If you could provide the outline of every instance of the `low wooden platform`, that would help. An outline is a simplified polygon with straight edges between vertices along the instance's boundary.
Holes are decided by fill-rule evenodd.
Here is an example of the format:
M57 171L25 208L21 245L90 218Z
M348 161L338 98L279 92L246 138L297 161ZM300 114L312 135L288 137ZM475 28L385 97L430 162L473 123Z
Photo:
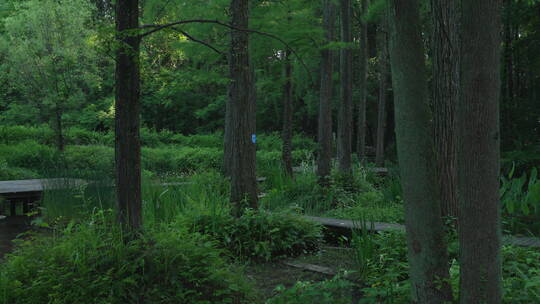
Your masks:
M362 227L359 221L343 219L325 218L319 217L305 216L305 218L318 223L334 231L350 235L353 229L361 229ZM540 238L532 237L521 237L506 235L503 238L503 244L516 246L540 248ZM369 223L367 224L367 228L375 232L382 231L405 231L405 226L400 224L388 223L374 222L373 224Z
M16 204L21 203L23 206L23 213L29 212L30 206L41 199L43 191L48 190L59 190L78 187L87 184L87 182L81 179L59 178L55 178L51 179L38 179L22 180L0 181L0 196L7 202L10 207L10 216L16 215ZM4 211L0 209L0 214L4 214Z

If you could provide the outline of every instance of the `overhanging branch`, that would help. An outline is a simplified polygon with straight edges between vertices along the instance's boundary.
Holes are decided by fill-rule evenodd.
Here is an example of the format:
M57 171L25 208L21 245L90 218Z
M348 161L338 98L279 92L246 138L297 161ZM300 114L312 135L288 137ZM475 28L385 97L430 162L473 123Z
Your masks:
M183 20L165 24L146 24L139 27L141 29L152 29L144 33L139 34L139 38L143 38L158 31L180 25L188 24L193 23L199 23L214 24L222 26L228 28L232 30L245 32L252 33L267 37L278 41L284 45L288 50L290 50L299 61L307 72L312 83L313 79L311 75L311 72L299 54L285 41L279 37L275 35L268 33L256 30L239 28L229 24L223 22L218 20L202 19L192 19L190 20ZM192 40L198 42L200 41ZM187 35L188 39L190 39Z

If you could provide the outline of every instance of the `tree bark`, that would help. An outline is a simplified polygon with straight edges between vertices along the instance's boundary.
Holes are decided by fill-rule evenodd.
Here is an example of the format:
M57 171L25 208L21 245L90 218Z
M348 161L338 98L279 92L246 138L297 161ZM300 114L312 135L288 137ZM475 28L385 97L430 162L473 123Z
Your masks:
M360 31L360 56L359 69L360 79L358 86L360 92L360 96L358 104L358 115L357 122L358 126L357 133L357 154L360 162L364 162L366 155L365 147L366 145L366 116L367 94L367 81L368 57L369 59L368 50L369 46L368 41L368 28L366 20L362 20ZM362 0L362 14L366 13L368 8L369 2L368 0Z
M256 144L255 129L256 125L255 106L256 100L254 82L254 71L249 59L249 34L244 31L233 31L231 33L231 47L229 57L229 65L231 82L229 92L230 123L229 128L231 156L230 172L231 176L231 199L233 215L240 216L246 207L257 209L258 204L256 174ZM249 24L249 0L231 0L230 10L232 26L242 29L247 29Z
M431 0L433 31L432 41L433 45L433 88L432 93L433 105L434 137L437 160L437 168L441 207L442 217L458 217L457 186L457 164L455 110L459 97L460 74L459 69L459 42L458 21L459 11L458 0Z
M388 21L386 17L383 17L383 20L378 28L377 40L380 48L378 67L379 65L379 87L378 110L376 146L376 164L383 168L385 159L384 155L385 149L385 138L386 128L387 112L386 107L387 99L389 67L388 56Z
M457 119L460 142L458 146L458 170L460 261L460 303L466 304L485 303L502 303L501 278L501 238L499 193L500 149L499 109L500 87L500 51L501 39L500 0L469 0L462 2L461 95L457 111Z
M61 106L58 104L56 104L55 109L55 127L57 147L58 151L63 152L64 150L65 144L63 132L62 111L63 113Z
M140 118L140 104L139 100L140 90L140 80L139 61L140 39L135 33L129 31L137 30L139 14L138 0L117 1L116 8L116 24L117 38L120 43L116 56L116 68L115 79L116 83L115 122L115 148L118 216L119 220L128 230L138 230L142 224L141 173L140 138L139 132Z
M319 182L323 185L328 185L332 161L332 144L333 140L332 131L332 121L333 71L333 62L334 58L333 51L324 48L321 52L321 78L320 97L319 112L318 135L319 151L317 173L319 178ZM335 21L335 6L332 0L323 0L323 27L325 31L325 37L326 43L331 43L335 38L335 31L334 27Z
M338 125L338 152L339 170L341 174L347 176L352 174L352 161L351 157L352 153L353 110L352 103L352 61L353 55L351 46L349 44L341 50L340 64L341 78L341 97L342 101L340 105ZM352 13L351 0L341 0L341 40L343 43L352 44L351 15Z
M388 9L390 24L390 52L395 102L396 139L403 191L406 208L405 215L410 273L413 303L444 303L451 300L451 289L448 283L449 269L443 226L438 198L435 167L435 157L433 148L431 115L427 99L427 82L425 61L418 4L417 0L390 0Z
M291 51L287 50L284 55L285 63L285 82L283 90L284 97L283 112L283 122L282 139L283 143L282 152L282 160L285 171L288 176L293 177L292 154L292 137L293 109L292 100L293 96L292 75L292 66L290 58L290 52Z

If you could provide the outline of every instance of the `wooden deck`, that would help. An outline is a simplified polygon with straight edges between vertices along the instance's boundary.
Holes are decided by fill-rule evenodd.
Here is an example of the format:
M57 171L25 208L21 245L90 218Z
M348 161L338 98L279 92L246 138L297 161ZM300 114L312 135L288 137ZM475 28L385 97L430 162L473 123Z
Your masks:
M357 229L361 228L360 222L351 220L305 216L305 218L318 223L333 230L346 231L350 233L353 229ZM505 235L503 238L503 244L509 245L540 248L540 238L532 237L518 237L509 235ZM405 226L400 224L388 223L374 222L373 225L368 222L367 228L375 232L382 231L405 231Z
M50 190L59 190L78 187L88 184L87 182L81 179L57 178L52 179L38 179L22 180L0 181L0 197L5 199L10 207L10 216L16 215L16 204L20 202L23 206L23 213L29 212L30 206L41 199L43 191ZM0 214L4 214L3 210L0 210Z

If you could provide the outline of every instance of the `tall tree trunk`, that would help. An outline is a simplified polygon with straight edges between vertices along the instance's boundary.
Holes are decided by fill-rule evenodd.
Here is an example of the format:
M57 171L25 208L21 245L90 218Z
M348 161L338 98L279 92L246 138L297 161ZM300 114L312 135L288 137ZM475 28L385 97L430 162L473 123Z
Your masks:
M232 122L231 110L232 112L231 103L231 93L230 91L233 86L229 86L229 98L226 104L225 113L224 139L224 151L223 168L225 176L230 178L232 174L231 173L231 168L233 159L232 148L232 132L233 130L231 126Z
M451 300L451 288L447 281L449 277L449 266L447 262L447 252L438 196L435 167L435 157L433 148L431 115L427 99L427 85L425 61L418 4L417 0L390 0L388 9L391 33L390 38L390 54L392 66L392 80L395 98L395 113L397 148L406 210L405 215L410 273L413 303L442 303Z
M333 52L326 48L321 51L321 77L320 98L319 111L318 134L319 152L317 173L319 178L319 182L323 185L327 185L329 181L328 179L331 173L332 157L332 144L333 140L332 131L332 107L333 85ZM335 6L332 0L323 0L323 25L325 32L325 38L327 44L335 40L335 31L334 27L335 21Z
M282 152L282 160L285 171L287 175L291 177L293 176L292 158L292 134L293 112L292 97L293 99L292 72L292 66L290 58L290 52L291 51L287 50L284 55L285 63L285 82L283 90L284 97L283 112L283 122L282 139L283 143Z
M55 127L54 129L56 133L56 137L57 147L58 151L63 152L64 150L65 144L63 132L62 111L62 107L58 104L56 104L55 109Z
M360 56L359 69L360 79L358 86L360 93L358 108L358 117L357 121L358 125L357 132L357 154L360 162L364 162L366 154L365 148L366 144L366 116L367 94L367 83L368 57L369 59L368 50L369 47L368 42L368 30L367 21L362 20L360 31ZM369 2L368 0L362 0L362 15L366 13L368 8Z
M380 49L378 67L379 65L379 86L378 111L376 145L376 164L381 167L384 166L385 138L387 114L386 105L387 101L388 81L389 70L388 53L388 21L386 17L383 17L383 20L378 28L379 33L378 33L377 41Z
M229 65L231 82L229 92L230 123L229 128L231 156L230 172L231 176L231 199L233 215L240 216L247 207L257 209L258 204L256 174L256 143L255 126L256 128L254 75L249 56L249 34L244 31L232 30L231 35L231 47L229 57ZM247 29L249 22L249 0L231 0L230 8L231 16L231 23L235 28Z
M339 108L338 131L338 150L339 170L341 174L348 175L352 174L352 162L351 158L352 154L353 109L352 102L352 68L353 50L349 44L341 50L340 64L341 78L341 97L342 101ZM340 4L341 8L341 40L343 43L352 44L351 15L352 13L351 0L341 0Z
M115 122L115 145L117 197L119 221L127 228L131 230L138 230L142 224L141 174L140 137L139 133L140 119L140 104L139 100L140 88L139 60L140 38L131 31L138 28L139 9L137 0L117 1L116 8L116 24L117 38L120 43L116 56L116 70L115 79L116 83Z
M459 0L431 0L433 31L432 41L433 45L433 89L432 93L433 105L434 136L437 159L437 168L442 217L457 217L458 213L457 188L457 158L455 114L455 110L459 97L460 70L459 61L459 34L458 30Z
M500 14L501 0L469 0L462 3L461 96L458 104L457 115L460 142L458 149L459 236L460 240L460 303L466 304L485 303L502 303L501 279L501 238L499 193L500 149L499 109L500 87L500 33L501 25Z

